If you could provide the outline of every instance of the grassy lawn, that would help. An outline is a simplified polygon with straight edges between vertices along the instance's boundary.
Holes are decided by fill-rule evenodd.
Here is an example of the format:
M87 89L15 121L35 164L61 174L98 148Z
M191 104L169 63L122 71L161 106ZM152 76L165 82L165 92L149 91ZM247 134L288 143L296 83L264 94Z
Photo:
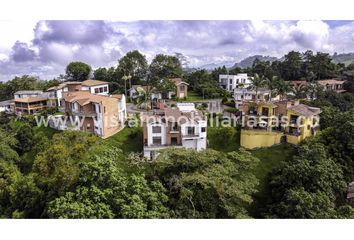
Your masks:
M143 131L141 127L132 128L126 127L125 128L116 134L104 140L109 145L117 147L122 149L124 153L135 152L141 152L143 149Z
M197 93L192 91L188 91L187 98L186 100L182 99L180 99L180 102L193 102L195 101L206 100L202 98L204 97L202 96Z

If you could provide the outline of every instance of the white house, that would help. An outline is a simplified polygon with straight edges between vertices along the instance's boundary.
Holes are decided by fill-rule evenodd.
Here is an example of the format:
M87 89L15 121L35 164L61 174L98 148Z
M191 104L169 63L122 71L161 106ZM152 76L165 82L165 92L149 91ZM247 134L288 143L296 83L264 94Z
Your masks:
M256 97L256 92L254 89L244 88L236 88L234 89L234 93L233 95L236 107L237 108L239 108L245 100L246 101L256 100L269 101L271 98L271 91L268 89L262 88L258 89L257 95Z
M12 100L6 100L8 101L4 101L0 102L0 112L4 112L9 113L14 112L14 101Z
M232 95L235 88L245 88L249 87L252 83L251 78L245 73L240 73L236 75L220 74L219 77L219 86L220 86L231 93Z
M178 103L176 108L167 108L159 112L149 113L145 113L142 118L144 129L144 156L152 160L156 158L160 151L169 147L184 148L194 149L199 151L207 148L207 121L205 116L195 108L193 103Z

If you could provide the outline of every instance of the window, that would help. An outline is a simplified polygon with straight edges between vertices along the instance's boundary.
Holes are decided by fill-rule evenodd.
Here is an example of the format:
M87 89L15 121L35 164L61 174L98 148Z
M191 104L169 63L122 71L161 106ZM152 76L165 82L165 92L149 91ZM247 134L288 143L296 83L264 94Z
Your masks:
M100 88L99 92L102 93L103 91L103 87L100 87Z
M108 92L108 87L106 85L104 88L104 92Z
M229 84L232 84L232 79L229 79Z
M152 129L152 133L161 133L161 127L159 126L153 126Z
M202 133L206 132L206 127L202 127L201 130Z
M95 93L99 93L99 89L97 88L95 88Z
M310 130L310 125L307 125L307 130Z
M180 91L183 92L184 92L185 87L182 83L180 86Z
M187 134L190 135L194 135L195 131L195 128L193 127L187 127Z
M161 137L155 137L151 138L153 139L153 144L156 145L161 145Z

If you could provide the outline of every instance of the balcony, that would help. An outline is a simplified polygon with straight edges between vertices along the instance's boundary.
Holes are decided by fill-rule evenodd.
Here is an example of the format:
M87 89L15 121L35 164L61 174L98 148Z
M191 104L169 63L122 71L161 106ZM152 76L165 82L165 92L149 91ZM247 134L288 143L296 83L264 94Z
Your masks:
M189 133L185 134L182 134L182 138L184 139L189 138L191 139L198 138L201 136L198 134L194 134Z
M85 117L97 117L97 113L94 111L72 111L72 115L74 116Z

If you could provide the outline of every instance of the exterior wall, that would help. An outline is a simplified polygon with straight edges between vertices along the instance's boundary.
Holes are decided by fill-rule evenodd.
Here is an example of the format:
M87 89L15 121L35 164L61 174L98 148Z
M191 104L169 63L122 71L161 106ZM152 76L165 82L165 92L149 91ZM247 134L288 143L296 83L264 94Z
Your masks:
M122 98L118 101L118 105L119 121L120 121L122 126L124 125L127 118L126 101L125 95L123 94L122 93Z
M108 84L102 84L104 85L90 86L92 87L82 86L82 90L88 90L93 94L104 95L108 95L109 93L109 91ZM98 92L96 94L96 90L97 88Z
M241 85L245 88L246 88L252 84L250 77L247 76L247 74L241 74L243 73L235 75L231 75L223 74L219 75L219 85L220 85L226 90L232 93L233 95L233 90L236 88L240 88L241 86Z
M262 130L246 130L242 129L241 132L240 145L245 148L247 149L251 149L265 147L269 147L280 143L281 142L281 138L284 134L280 132L270 132Z
M114 98L110 98L103 102L102 103L102 111L104 119L103 120L103 138L106 138L113 135L119 131L123 127L119 121L118 110L118 99Z
M147 137L148 135L147 141L148 139L147 144L149 146L153 146L153 137L161 137L161 144L159 145L166 145L166 125L161 123L152 123L147 125ZM153 133L152 130L153 127L155 127L157 126L161 127L161 133Z
M80 91L81 89L81 84L79 83L77 84L68 84L64 89L65 92L67 92Z
M289 135L286 135L286 138L288 143L296 145L300 143L301 139L301 136L297 136L291 135L287 134Z
M187 95L188 91L188 85L183 82L182 82L178 85L176 85L176 97L181 98L182 98L189 96ZM183 89L184 86L184 90L182 91L181 91L181 85Z

